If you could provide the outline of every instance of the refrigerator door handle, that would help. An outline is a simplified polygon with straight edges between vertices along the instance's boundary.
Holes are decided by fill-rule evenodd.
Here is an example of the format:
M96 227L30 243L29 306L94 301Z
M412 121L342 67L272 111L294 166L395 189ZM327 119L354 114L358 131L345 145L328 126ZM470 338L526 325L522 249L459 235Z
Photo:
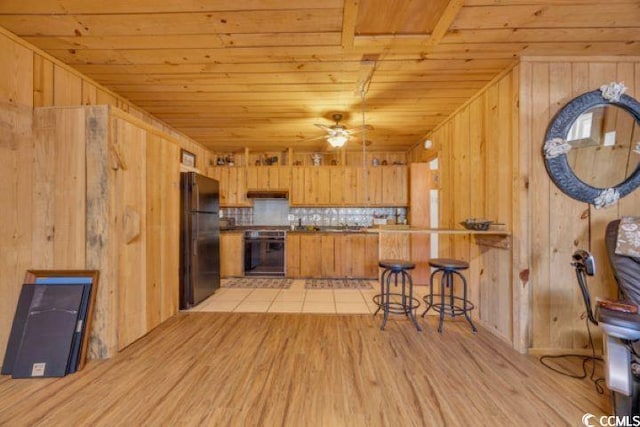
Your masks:
M192 194L196 196L192 198L195 205L193 208L196 212L200 210L199 203L200 201L198 185L195 179L192 184Z

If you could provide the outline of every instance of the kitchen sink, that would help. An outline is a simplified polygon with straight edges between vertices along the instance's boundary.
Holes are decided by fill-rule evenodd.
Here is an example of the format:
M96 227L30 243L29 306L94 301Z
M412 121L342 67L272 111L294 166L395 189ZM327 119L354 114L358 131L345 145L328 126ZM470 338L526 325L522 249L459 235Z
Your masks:
M300 227L296 226L294 231L307 232L316 232L339 233L343 233L350 232L348 233L361 232L365 232L366 228L358 226L349 226L343 227L345 226L339 227L341 226L335 227L329 226L325 227L311 226L304 226Z

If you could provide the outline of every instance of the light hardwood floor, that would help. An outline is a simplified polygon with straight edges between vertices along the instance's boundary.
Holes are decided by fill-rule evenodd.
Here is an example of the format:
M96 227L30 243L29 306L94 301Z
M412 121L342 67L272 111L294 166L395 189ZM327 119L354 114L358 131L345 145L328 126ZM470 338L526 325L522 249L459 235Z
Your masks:
M393 316L384 332L379 331L380 318L366 315L260 314L182 312L110 360L88 362L83 371L58 379L13 380L5 376L0 378L0 425L106 425L176 425L399 426L487 425L496 426L536 425L581 425L582 415L587 412L600 416L609 411L608 397L596 394L591 383L562 377L545 369L533 358L520 355L483 329L473 336L465 322L447 321L443 335L437 335L435 318L424 320L425 331L419 333L405 318Z

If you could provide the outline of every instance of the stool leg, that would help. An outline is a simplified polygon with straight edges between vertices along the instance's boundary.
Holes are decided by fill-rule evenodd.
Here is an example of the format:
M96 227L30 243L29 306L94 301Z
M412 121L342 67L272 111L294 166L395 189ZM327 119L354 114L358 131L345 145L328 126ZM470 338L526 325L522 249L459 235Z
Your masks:
M441 292L440 305L439 318L438 333L442 333L442 329L445 312L445 288L448 281L448 272L444 270L441 280Z
M477 330L469 315L469 310L467 310L467 283L465 278L462 274L458 273L462 280L463 284L463 312L466 319L471 326L474 334L477 333Z
M384 312L383 321L380 329L383 331L385 327L388 318L390 307L390 296L391 276L391 272L390 269L386 277L385 289L386 295L384 299Z
M376 310L373 314L374 318L375 317L382 307L384 303L384 285L385 273L389 270L383 270L380 280L380 304L379 302L378 307Z
M433 291L434 277L439 270L436 270L431 273L429 281L429 285L430 289L429 295L422 299L425 301L425 305L426 307L422 315L423 318L433 305L433 296L434 298ZM426 299L428 296L428 300Z
M411 275L405 271L402 271L403 275L403 300L406 301L404 287L405 275L409 283L409 293L408 302L404 305L405 311L412 320L418 331L422 331L422 329L418 323L413 310L411 307L413 299L413 284Z

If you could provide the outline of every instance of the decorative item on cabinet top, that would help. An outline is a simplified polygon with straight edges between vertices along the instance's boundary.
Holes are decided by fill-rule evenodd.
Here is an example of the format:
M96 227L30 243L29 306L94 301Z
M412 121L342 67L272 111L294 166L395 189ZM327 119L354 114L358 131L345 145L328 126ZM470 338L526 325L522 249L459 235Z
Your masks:
M180 163L185 166L192 168L196 168L196 155L184 149L181 149L180 159Z
M624 94L626 87L621 83L614 82L574 98L559 111L550 123L546 133L543 151L545 165L552 181L566 194L577 200L590 203L599 209L615 204L622 197L636 189L640 183L640 155L636 154L637 141L633 141L634 135L640 135L640 103L633 98Z

